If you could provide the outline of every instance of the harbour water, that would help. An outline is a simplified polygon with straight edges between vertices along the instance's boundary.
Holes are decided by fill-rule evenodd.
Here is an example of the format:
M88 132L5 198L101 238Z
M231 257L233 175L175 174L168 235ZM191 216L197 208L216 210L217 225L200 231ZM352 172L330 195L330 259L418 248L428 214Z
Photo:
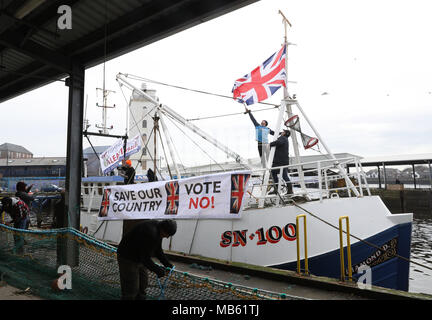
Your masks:
M415 262L429 267L430 269L411 263L410 266L410 272L409 291L411 292L432 294L432 218L432 212L427 213L415 213L412 229L412 239L411 260Z

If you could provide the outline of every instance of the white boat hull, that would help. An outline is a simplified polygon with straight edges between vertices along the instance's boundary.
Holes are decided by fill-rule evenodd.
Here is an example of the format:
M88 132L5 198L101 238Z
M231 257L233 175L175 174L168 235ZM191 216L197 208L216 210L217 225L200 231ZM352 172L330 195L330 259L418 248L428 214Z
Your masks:
M297 258L297 246L296 217L301 214L306 214L307 228L307 246L308 258L311 262L309 271L313 274L338 277L340 268L338 255L340 244L339 231L332 226L338 227L340 216L349 216L350 233L357 238L351 237L353 267L362 263L370 264L373 270L386 267L377 273L386 275L387 268L403 268L388 279L380 280L379 276L373 279L373 284L408 291L408 280L409 264L405 265L404 261L388 254L394 252L409 259L412 214L391 214L378 196L369 196L359 198L354 197L348 198L328 199L303 203L299 205L314 215L313 216L293 205L256 209L249 209L244 211L241 219L235 220L214 219L210 220L177 220L178 226L177 232L172 238L163 240L163 248L173 251L187 254L255 265L277 267L285 269L295 269ZM115 244L120 242L122 234L122 221L112 221L103 223L97 221L96 213L90 214L84 212L81 216L81 224L90 235L95 232L94 237ZM303 220L299 222L301 259L304 260L304 237ZM375 239L374 247L365 244L358 239L366 240ZM396 240L396 247L390 248L389 243ZM377 263L376 255L380 256L381 263ZM408 252L402 248L408 244ZM346 246L346 235L344 235L344 246ZM376 249L383 246L382 250Z

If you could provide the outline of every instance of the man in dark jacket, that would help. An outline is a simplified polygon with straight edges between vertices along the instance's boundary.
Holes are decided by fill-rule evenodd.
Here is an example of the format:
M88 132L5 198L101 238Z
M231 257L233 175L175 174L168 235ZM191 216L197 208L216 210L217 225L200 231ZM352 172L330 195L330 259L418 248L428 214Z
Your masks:
M162 249L162 239L172 236L176 233L177 225L174 220L164 220L160 221L154 220L147 220L136 225L127 233L123 237L117 249L117 256L120 274L121 290L123 300L142 300L146 298L146 290L148 283L148 278L147 269L156 273L157 277L162 277L166 274L166 270L153 262L151 258L156 257L166 268L172 268L173 266L166 257Z
M11 197L5 197L1 199L1 203L2 211L4 210L6 212L11 216L14 228L19 229L28 229L27 221L29 214L29 209L26 203L19 198Z
M272 167L276 167L289 165L289 143L288 138L290 135L290 130L283 130L277 140L270 143L270 147L276 147L273 160ZM280 169L276 169L271 171L273 179L274 185L274 190L269 194L277 194L277 186L279 181L278 174L280 173ZM282 176L285 182L288 192L286 193L291 194L292 192L292 185L289 183L288 170L287 168L283 168L282 172Z
M65 220L65 191L66 190L62 189L60 194L61 198L56 201L54 205L54 214L53 219L52 228L61 228L66 227Z
M267 127L269 125L268 124L267 120L262 120L260 125L259 123L258 123L252 114L250 110L246 108L246 113L248 113L251 120L255 127L256 133L256 139L258 143L258 149L261 160L263 167L266 167L266 163L268 159L269 150L268 145L268 136L269 134L274 135L274 131Z
M29 208L31 207L31 202L35 200L35 198L31 195L29 193L33 185L31 185L28 187L27 188L27 184L24 182L21 181L16 184L16 188L17 192L16 191L15 196L20 198L20 199L26 203Z
M124 177L124 183L125 185L130 184L134 184L135 170L132 166L132 164L131 160L125 160L127 161L123 161L123 165L122 166L118 168L119 172L120 175Z
M16 190L15 196L22 200L28 207L30 210L32 207L32 203L35 199L36 198L29 194L30 191L33 186L33 184L29 186L24 182L20 181L16 184ZM40 227L42 222L42 218L41 214L37 214L37 223L38 227ZM30 216L27 221L28 227L30 223Z
M0 206L0 212L3 212L3 210L11 216L14 228L19 229L28 229L28 222L27 224L29 213L29 209L26 203L22 200L18 198L10 197L6 197L1 199ZM14 252L20 254L24 253L24 249L23 247L25 242L24 237L14 233L14 241L15 245Z

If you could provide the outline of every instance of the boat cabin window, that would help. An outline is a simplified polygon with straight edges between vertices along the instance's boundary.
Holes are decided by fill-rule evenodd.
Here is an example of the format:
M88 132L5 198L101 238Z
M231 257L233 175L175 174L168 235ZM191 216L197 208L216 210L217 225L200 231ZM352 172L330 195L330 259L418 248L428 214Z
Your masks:
M103 188L102 183L98 183L98 194L101 195L102 195L103 191Z

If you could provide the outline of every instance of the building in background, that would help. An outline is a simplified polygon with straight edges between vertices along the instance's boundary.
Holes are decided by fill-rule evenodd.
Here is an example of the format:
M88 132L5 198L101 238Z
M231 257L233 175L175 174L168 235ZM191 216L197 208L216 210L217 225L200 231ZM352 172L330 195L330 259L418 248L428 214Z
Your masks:
M0 145L0 159L26 159L33 158L33 154L25 148L21 146L9 143L4 143Z
M66 164L66 157L32 157L34 158L10 159L0 159L0 187L2 190L15 191L15 186L18 181L23 181L29 185L34 184L32 191L52 191L57 188L55 186L63 188L65 186Z
M91 146L83 150L84 170L83 176L87 177L88 176L101 176L102 174L99 157L102 153L110 147L111 146L94 146L94 150Z

